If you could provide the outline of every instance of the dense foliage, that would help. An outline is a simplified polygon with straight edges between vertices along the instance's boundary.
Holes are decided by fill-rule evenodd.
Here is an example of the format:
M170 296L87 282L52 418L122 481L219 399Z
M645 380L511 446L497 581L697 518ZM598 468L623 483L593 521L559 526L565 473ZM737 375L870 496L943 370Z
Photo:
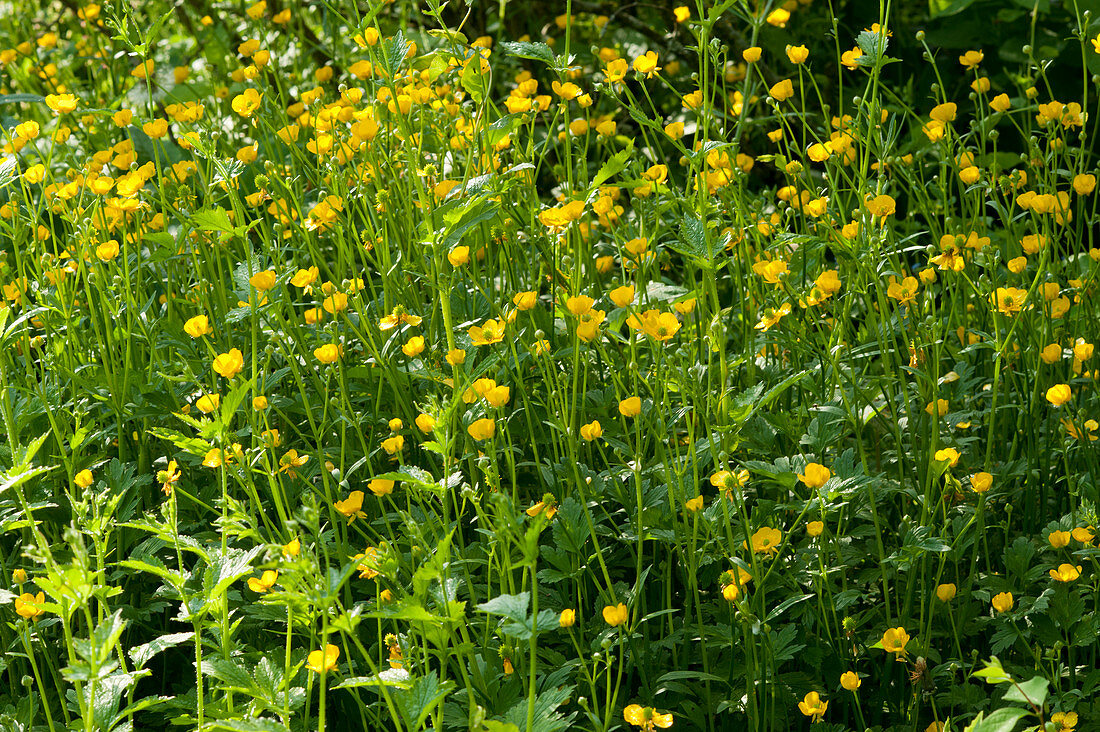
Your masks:
M1070 730L1100 722L1100 569L1097 544L1100 314L1093 109L1100 98L1100 28L1085 2L836 3L727 0L682 5L404 2L188 3L37 3L0 9L0 560L7 588L0 591L0 727L6 730L470 730L498 732L635 729Z

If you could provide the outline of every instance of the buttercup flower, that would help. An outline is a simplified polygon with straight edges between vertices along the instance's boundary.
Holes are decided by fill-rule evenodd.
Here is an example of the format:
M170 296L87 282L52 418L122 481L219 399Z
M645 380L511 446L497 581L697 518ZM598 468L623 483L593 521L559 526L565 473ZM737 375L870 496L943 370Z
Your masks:
M1012 592L1003 592L994 596L991 601L991 605L996 612L1001 613L1007 612L1013 608L1014 604L1014 598Z
M819 693L815 691L811 691L805 695L803 701L799 702L798 707L801 712L815 722L821 720L827 710L828 702L821 699Z
M625 721L634 726L640 727L643 732L652 732L656 729L666 729L673 726L673 717L672 713L661 714L651 707L644 708L637 704L632 704L625 707L623 713Z
M894 653L898 661L907 655L906 646L910 638L904 627L888 628L881 640L881 645L886 652Z
M325 650L320 650L312 651L307 658L306 668L321 675L336 669L340 651L339 647L331 644L326 644Z
M613 606L605 606L602 611L602 615L606 623L612 627L616 627L622 625L628 621L629 617L629 610L625 604L621 603Z

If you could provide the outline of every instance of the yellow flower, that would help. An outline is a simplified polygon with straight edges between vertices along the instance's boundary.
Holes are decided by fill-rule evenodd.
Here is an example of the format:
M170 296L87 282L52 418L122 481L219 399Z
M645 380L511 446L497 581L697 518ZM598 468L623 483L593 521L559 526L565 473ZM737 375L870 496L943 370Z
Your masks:
M742 53L742 58L748 63L755 63L761 58L762 52L761 47L754 46L745 49Z
M798 708L806 717L811 717L812 721L819 721L825 714L829 703L821 699L819 693L815 691L811 691L805 695L804 700L798 703Z
M485 391L482 396L492 407L499 408L507 404L510 398L510 387L503 385L499 385Z
M1077 527L1072 530L1071 534L1074 539L1085 544L1091 544L1095 537L1091 527Z
M1070 386L1066 384L1057 384L1047 389L1045 395L1047 400L1056 407L1060 407L1067 403L1072 397L1072 391Z
M262 95L253 88L248 88L241 94L233 98L231 106L235 113L243 117L250 117L260 105L262 100Z
M559 623L561 627L570 628L576 623L576 611L572 609L564 609L559 616Z
M214 333L209 323L209 318L205 315L199 315L193 317L186 321L184 328L186 334L195 339Z
M855 672L849 671L841 675L840 681L843 688L849 691L855 692L861 687L862 682L858 675Z
M119 244L117 240L112 239L96 246L96 255L99 260L105 262L113 260L119 253Z
M338 659L340 654L340 650L337 646L330 644L326 644L326 649L311 652L308 657L306 667L308 669L322 675L337 668Z
M615 627L625 624L629 618L629 612L625 604L619 603L618 605L612 606L605 606L602 611L602 615L604 619L610 626Z
M220 403L220 395L216 394L205 394L198 399L195 403L197 409L204 414L208 414L217 409Z
M806 45L796 46L786 45L786 54L791 63L798 65L803 63L808 59L809 51Z
M880 194L866 201L865 206L870 214L877 218L884 218L894 214L896 210L896 201L890 196L886 194Z
M425 413L421 413L416 417L414 421L417 427L421 432L426 434L431 433L434 429L436 422L435 418L429 414Z
M598 421L594 421L580 427L580 436L586 441L593 441L599 439L602 435L602 427Z
M991 605L996 612L1002 613L1007 612L1013 608L1014 604L1014 599L1011 592L1003 592L994 596L991 601Z
M64 114L73 112L77 106L78 100L73 94L52 94L46 96L45 100L50 109L59 114Z
M695 497L695 498L687 500L684 505L686 510L693 513L701 510L704 504L704 498L701 494Z
M651 308L640 314L631 314L626 321L629 327L642 330L645 334L661 342L667 341L672 338L681 327L681 323L673 313L665 312L663 313Z
M818 463L809 463L805 466L804 473L798 476L799 480L807 486L811 488L820 488L832 477L832 473L830 469Z
M957 104L953 102L950 102L938 105L931 110L929 115L932 120L941 124L945 125L955 120L957 113Z
M394 488L394 480L380 479L375 478L368 482L368 488L376 497L380 497L391 494Z
M468 333L472 342L476 346L490 345L502 341L504 334L504 323L489 318L482 326L470 326Z
M468 263L470 256L470 247L463 245L454 247L447 255L448 260L453 267L458 268Z
M769 90L769 95L777 101L781 102L786 100L794 95L794 88L791 79L784 79L771 86Z
M947 462L949 467L955 467L958 463L961 456L959 452L954 448L944 448L939 450L935 453L934 457L937 462Z
M289 542L281 547L282 553L288 557L295 557L299 555L301 546L300 540L298 538L294 538Z
M784 28L790 17L790 12L784 8L776 8L767 15L765 19L767 23L775 27Z
M91 471L87 469L84 469L77 473L74 478L74 483L81 488L88 488L94 481L93 475Z
M325 344L313 350L315 358L323 364L332 364L340 358L341 352L341 348L334 344Z
M1050 569L1049 574L1055 580L1061 582L1071 582L1077 580L1080 576L1081 570L1081 566L1075 566L1063 563L1056 569Z
M1062 530L1057 530L1051 532L1048 536L1048 541L1052 547L1056 549L1064 547L1068 545L1071 538L1071 532Z
M629 63L624 59L614 59L606 63L605 75L607 82L613 84L622 83L629 68Z
M672 713L661 714L651 707L644 708L637 704L631 704L624 708L623 714L625 721L634 726L641 727L644 732L653 732L656 728L667 729L673 725L673 717Z
M1051 715L1051 722L1058 726L1056 732L1073 732L1079 721L1078 714L1075 712L1064 713L1066 712L1057 712Z
M213 362L213 370L225 378L230 379L234 378L243 368L243 355L239 349L234 348L227 352L217 355Z
M178 469L176 461L172 460L167 465L165 470L158 471L156 476L157 482L161 484L162 490L166 495L170 494L173 486L180 480L181 473Z
M366 518L366 514L362 511L362 507L364 496L364 492L356 490L351 492L347 498L334 504L334 508L348 519L349 524L353 522L356 518Z
M989 106L996 112L1002 113L1007 111L1011 106L1010 100L1007 94L1003 93L996 96L990 101Z
M968 70L975 70L985 57L982 51L969 50L962 55L958 57L959 63Z
M423 337L419 336L412 336L406 343L402 345L402 351L408 358L414 358L420 355L425 349L425 341Z
M620 308L624 308L633 303L635 296L635 287L632 285L624 285L613 290L609 293L609 297L616 306Z
M269 591L273 586L277 580L277 572L272 570L265 570L260 578L249 578L247 584L250 590L261 594Z
M952 583L945 583L937 586L936 591L936 596L941 602L948 603L955 597L957 590L956 585Z
M646 76L646 78L651 78L657 74L662 68L657 65L658 57L654 51L647 51L645 54L636 58L633 63L633 67L635 71Z
M23 568L18 568L12 571L12 581L17 584L21 584L27 581L27 573Z
M401 435L395 435L382 441L381 446L384 451L389 455L394 455L402 451L404 446L404 437Z
M487 418L481 418L469 425L467 429L469 435L476 441L482 441L492 438L495 433L495 420Z
M887 295L891 298L896 300L902 306L909 306L915 299L919 288L919 284L916 278L910 276L905 278L899 283L891 276L887 290Z
M1019 288L1011 287L1006 288L1001 287L996 289L995 293L992 299L996 309L1003 314L1010 316L1020 312L1026 300L1027 295L1027 291Z
M35 619L44 613L43 605L45 601L45 597L43 592L39 592L36 596L29 593L24 593L14 599L14 603L17 614L22 618L30 620Z
M757 530L751 537L751 548L754 553L762 553L770 555L774 555L778 553L779 546L782 540L782 533L777 529L765 526Z
M621 415L628 418L637 416L641 411L641 401L639 397L633 396L620 401L618 405L618 410Z
M538 294L536 291L524 291L516 294L513 298L513 303L519 311L524 311L531 310L536 306Z
M980 494L986 492L991 488L993 479L989 473L983 471L974 474L970 477L971 487L975 492Z
M909 642L910 638L904 627L888 628L881 640L881 644L884 650L895 654L899 661L908 654L904 647Z
M806 529L808 535L813 538L820 536L824 530L824 523L821 521L812 521L807 524Z
M679 6L673 9L674 18L677 23L684 23L690 19L691 15L690 9L686 6Z
M254 274L249 280L250 285L257 290L263 292L270 290L275 286L277 278L275 271L271 270L266 270Z

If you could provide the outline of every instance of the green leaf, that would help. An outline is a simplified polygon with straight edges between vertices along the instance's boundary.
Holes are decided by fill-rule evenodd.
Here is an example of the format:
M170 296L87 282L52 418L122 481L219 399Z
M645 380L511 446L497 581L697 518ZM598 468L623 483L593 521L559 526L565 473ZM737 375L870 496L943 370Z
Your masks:
M447 682L440 684L436 671L434 670L428 674L414 680L410 688L398 691L396 697L410 729L420 729L427 718L451 690L454 686L453 682Z
M155 655L167 649L192 640L194 636L193 631L162 635L154 640L131 649L128 653L136 668L141 668Z
M616 153L609 158L603 165L592 180L588 190L595 190L605 182L622 171L625 167L633 151L632 142L627 148Z
M530 599L530 592L523 592L515 595L504 594L478 605L478 609L490 614L503 616L518 622L526 621Z
M547 44L540 42L505 42L500 45L509 55L516 57L539 61L543 62L552 67L556 67L557 61L553 52Z
M261 545L247 551L231 548L224 553L218 552L213 554L211 565L208 569L208 574L203 580L206 587L206 599L211 600L219 597L236 581L252 573L252 563L263 549Z
M1012 685L1002 698L1006 701L1011 701L1023 703L1036 707L1042 707L1047 699L1049 682L1044 677L1036 676L1027 681Z
M259 691L252 678L245 669L228 659L218 658L214 659L203 659L202 664L203 673L216 678L224 684L223 690L239 690L245 692Z
M693 260L699 265L707 269L713 269L715 258L724 250L725 242L712 239L708 241L705 223L692 214L683 217L680 222L678 241L670 241L666 244L672 249Z
M234 231L234 227L225 210L220 208L202 210L191 215L191 222L194 227L203 231L213 231L230 232Z
M39 95L27 93L15 93L13 94L0 95L0 104L15 103L36 103L45 101L45 97Z
M931 18L937 18L954 15L964 10L974 3L976 0L929 0L929 7Z
M985 679L986 683L991 684L998 684L1012 681L1011 676L1006 673L998 658L993 655L989 661L985 662L984 668L972 674L972 677Z
M885 53L888 43L888 37L883 33L877 33L865 30L858 35L856 40L857 44L862 51L864 55L860 60L861 65L873 65L878 62Z
M779 617L785 611L793 605L803 602L816 596L812 594L806 594L806 595L790 597L782 602L767 615L765 622L769 622Z
M966 732L1012 732L1020 719L1027 715L1026 711L1015 708L1001 708L986 716L980 713L973 723L966 728Z
M10 157L0 160L0 189L6 188L18 179L18 166L16 157Z
M118 563L120 567L144 572L155 575L166 581L172 587L178 589L183 585L185 578L181 574L176 571L168 569L161 565L157 565L141 560L123 560Z
M202 728L203 732L211 731L240 732L286 732L287 726L273 720L258 718L245 720L220 720L206 725Z

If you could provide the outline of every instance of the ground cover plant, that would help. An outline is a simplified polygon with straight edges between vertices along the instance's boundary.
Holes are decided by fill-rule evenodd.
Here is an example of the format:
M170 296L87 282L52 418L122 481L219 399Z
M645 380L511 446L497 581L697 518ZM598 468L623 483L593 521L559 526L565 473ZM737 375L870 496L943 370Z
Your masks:
M14 4L0 13L0 571L0 728L7 730L531 730L1071 730L1099 723L1100 573L1095 525L1098 484L1096 161L1090 111L1100 98L1100 9L1087 2L784 3L742 0L665 5L404 2Z

